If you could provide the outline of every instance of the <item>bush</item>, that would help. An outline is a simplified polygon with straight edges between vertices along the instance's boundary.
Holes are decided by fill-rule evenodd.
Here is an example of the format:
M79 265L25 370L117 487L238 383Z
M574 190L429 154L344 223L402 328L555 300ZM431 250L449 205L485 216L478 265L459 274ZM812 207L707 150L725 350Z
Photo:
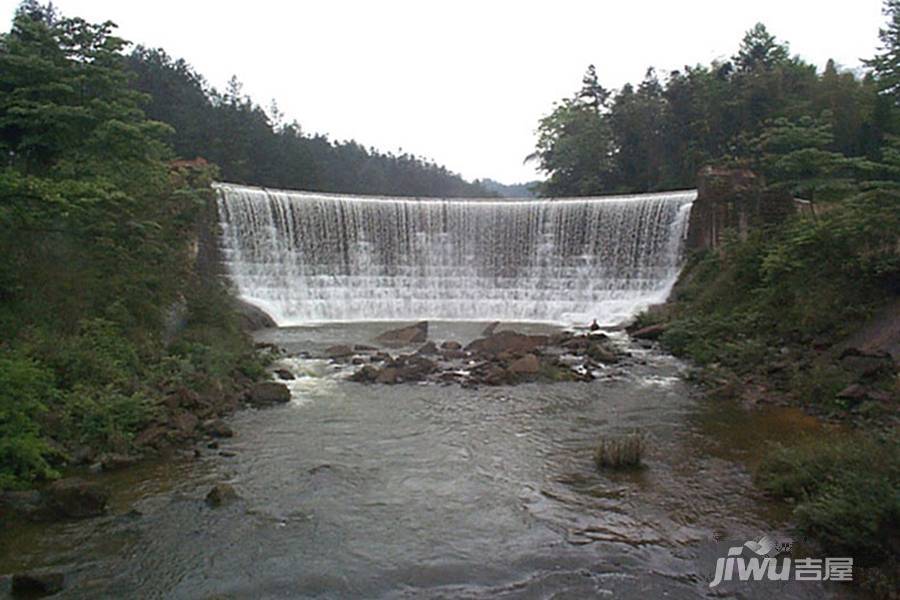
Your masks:
M817 539L828 554L854 557L862 565L876 564L891 556L900 526L900 443L895 439L879 441L857 434L834 439L809 439L794 447L781 447L774 450L763 460L756 474L756 481L761 488L777 497L792 498L797 501L794 513L800 531Z
M77 386L74 390L66 395L63 408L64 420L66 424L64 435L69 436L71 442L84 445L99 451L109 450L123 452L127 450L135 433L148 423L158 413L158 408L147 396L139 392L128 395L122 393L111 387L96 389Z
M45 403L54 399L57 394L51 374L32 360L18 357L0 357L0 489L22 487L38 479L50 478L56 475L47 460L52 451L40 434L40 428L35 418L47 409Z

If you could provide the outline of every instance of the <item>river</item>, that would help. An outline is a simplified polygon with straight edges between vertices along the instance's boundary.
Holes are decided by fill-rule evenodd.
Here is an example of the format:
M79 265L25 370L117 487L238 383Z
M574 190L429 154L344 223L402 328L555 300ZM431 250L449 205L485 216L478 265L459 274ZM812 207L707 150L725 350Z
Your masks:
M592 382L465 388L455 385L365 385L346 381L347 370L323 359L291 357L278 363L295 371L290 404L268 409L240 411L229 420L237 435L213 450L202 446L200 458L153 463L98 477L113 490L113 509L108 517L56 524L17 524L0 533L0 574L45 567L65 571L68 579L60 598L707 598L714 563L700 559L715 537L745 541L766 534L789 540L785 511L761 497L752 487L751 470L762 451L777 441L816 429L815 421L795 411L773 407L747 412L731 403L704 399L684 380L685 366L667 354L633 345L629 349L637 358L627 367L611 367ZM367 341L388 327L383 323L269 329L259 339L313 355L332 343ZM600 436L642 430L648 442L643 469L630 473L599 472L592 462L593 448ZM432 323L432 339L472 340L483 324ZM208 490L220 480L233 484L241 499L214 510L203 501ZM792 597L818 598L836 591L810 582L778 589ZM771 598L771 586L748 584L716 594ZM542 331L553 328L533 325L518 330Z

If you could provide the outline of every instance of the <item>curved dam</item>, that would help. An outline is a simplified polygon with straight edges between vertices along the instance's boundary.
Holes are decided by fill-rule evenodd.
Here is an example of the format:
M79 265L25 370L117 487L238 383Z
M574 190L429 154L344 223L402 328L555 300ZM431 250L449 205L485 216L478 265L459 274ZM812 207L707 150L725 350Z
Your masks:
M360 196L265 189L217 183L222 260L239 296L269 312L280 326L330 321L432 320L485 320L584 323L596 318L601 324L615 324L666 298L678 275L691 206L696 190L624 196L522 200L500 199L430 199Z

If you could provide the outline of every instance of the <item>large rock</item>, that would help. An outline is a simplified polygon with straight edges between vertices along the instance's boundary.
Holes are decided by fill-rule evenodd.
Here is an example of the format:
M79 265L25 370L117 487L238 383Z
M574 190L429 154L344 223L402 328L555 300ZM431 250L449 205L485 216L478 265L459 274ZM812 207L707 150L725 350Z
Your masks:
M205 499L208 505L215 508L237 500L239 497L233 486L227 483L218 483L209 491Z
M277 324L271 316L259 307L239 299L235 299L234 304L235 310L238 316L239 324L244 331L251 332L264 329L277 327Z
M65 580L65 575L60 572L43 571L37 572L16 573L12 577L11 586L11 590L14 596L18 596L34 598L54 594L60 591L64 588Z
M109 493L97 484L76 478L70 478L56 481L46 489L46 497L48 506L57 516L69 518L85 518L99 516L106 513L109 497Z
M389 346L406 346L414 344L424 343L427 339L428 335L428 321L423 321L410 326L384 332L375 339L378 343Z
M483 355L498 355L502 353L512 355L528 353L547 345L549 340L548 336L538 335L527 335L509 331L502 331L485 338L481 338L472 342L466 347L467 351Z
M265 406L269 405L289 402L291 397L289 388L285 384L269 381L256 383L247 391L246 398L247 402L256 406Z
M616 353L601 342L593 342L586 348L586 354L595 361L601 363L615 363L620 359Z
M337 360L347 358L354 354L354 350L348 345L341 344L339 345L331 346L325 350L325 354L328 358Z
M221 418L216 418L203 422L203 431L214 438L230 438L234 436L234 433L231 427Z
M629 332L631 337L637 339L656 340L667 330L667 324L663 323L651 325Z
M841 366L846 370L854 374L857 378L862 379L877 378L878 376L891 373L894 369L894 362L892 356L886 352L864 350L856 348L848 348L843 351L841 355L840 362Z
M533 354L526 354L526 355L512 362L508 367L508 371L515 374L524 375L533 375L538 373L541 367L539 359Z

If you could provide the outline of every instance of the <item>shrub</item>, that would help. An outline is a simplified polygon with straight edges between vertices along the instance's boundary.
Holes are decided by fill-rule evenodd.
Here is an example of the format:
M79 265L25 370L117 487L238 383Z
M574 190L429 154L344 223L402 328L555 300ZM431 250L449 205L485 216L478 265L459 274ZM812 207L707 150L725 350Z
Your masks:
M775 496L796 499L797 503L794 512L798 527L804 534L815 537L830 555L854 556L860 564L874 564L891 556L900 525L900 443L895 439L877 441L858 433L839 438L809 439L793 447L777 447L762 462L756 474L756 481L760 487Z
M45 402L52 400L57 394L51 374L33 361L18 357L0 357L0 489L24 486L36 480L56 476L46 460L52 451L40 434L40 428L34 418L46 410Z
M134 435L157 414L158 408L147 396L139 392L128 395L121 393L112 387L102 388L88 388L77 386L65 398L63 409L66 425L66 433L76 444L83 444L100 451L106 450L125 451Z

